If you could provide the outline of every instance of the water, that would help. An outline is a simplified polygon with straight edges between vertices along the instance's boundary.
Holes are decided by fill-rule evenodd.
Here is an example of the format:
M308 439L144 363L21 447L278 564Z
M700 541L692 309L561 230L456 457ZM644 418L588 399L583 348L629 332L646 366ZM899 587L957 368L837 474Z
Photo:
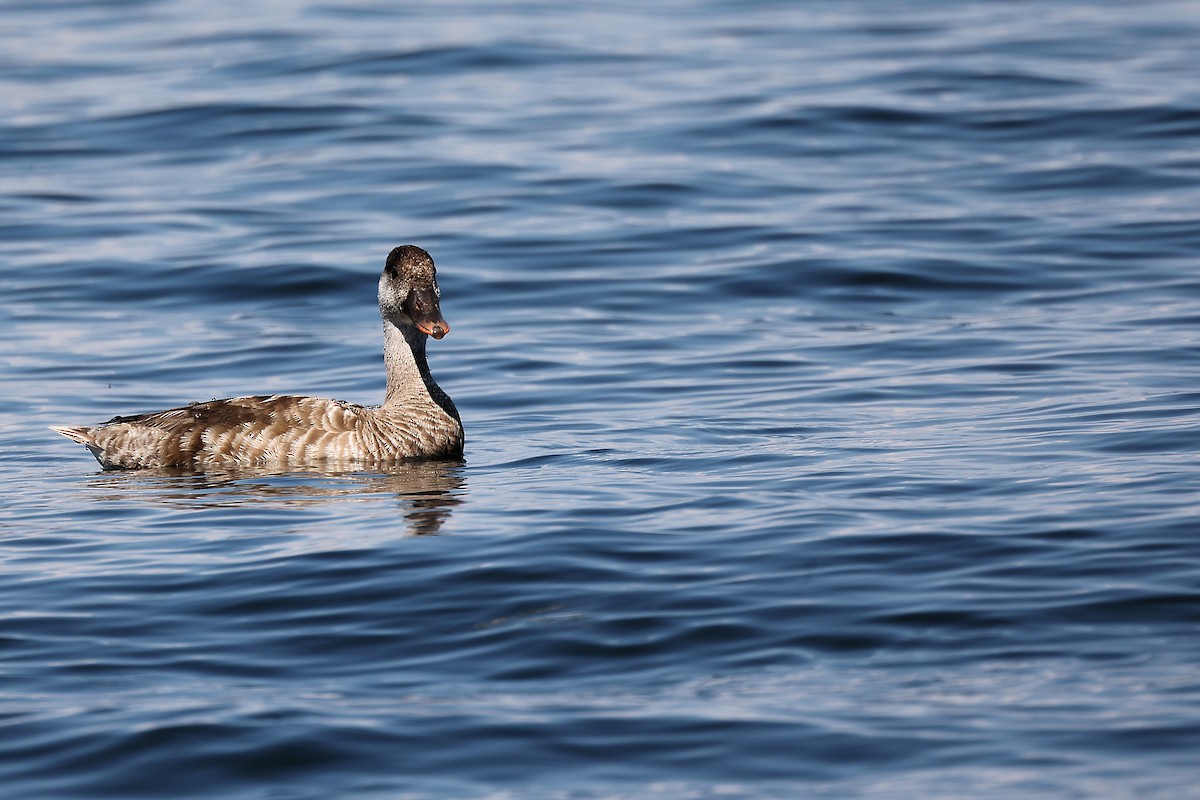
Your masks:
M0 251L4 301L0 306L0 781L12 798L1162 797L1198 797L1200 570L1200 271L1200 3L823 2L307 4L305 2L9 2L0 9ZM388 474L102 474L84 450L44 428L258 391L299 392L377 403L384 387L373 285L389 248L409 241L437 259L451 335L430 347L433 372L461 409L469 433L465 463L412 465Z

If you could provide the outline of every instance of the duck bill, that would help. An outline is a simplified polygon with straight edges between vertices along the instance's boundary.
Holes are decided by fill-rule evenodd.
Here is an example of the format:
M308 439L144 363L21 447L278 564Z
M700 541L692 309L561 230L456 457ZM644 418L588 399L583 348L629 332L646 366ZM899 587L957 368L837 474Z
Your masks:
M428 335L440 340L450 331L450 327L442 315L436 291L432 289L412 289L403 305L403 309L419 330Z

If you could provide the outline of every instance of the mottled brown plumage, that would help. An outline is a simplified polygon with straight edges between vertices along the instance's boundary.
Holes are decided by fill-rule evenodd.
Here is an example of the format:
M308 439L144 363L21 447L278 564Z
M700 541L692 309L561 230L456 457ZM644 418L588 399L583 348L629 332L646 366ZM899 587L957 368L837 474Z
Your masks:
M154 413L118 417L98 426L58 426L51 429L87 446L106 470L160 467L288 467L386 464L414 458L452 458L462 456L464 437L460 417L452 401L433 380L426 361L425 347L429 334L440 340L450 329L441 315L434 263L427 252L410 244L391 251L379 282L379 306L383 320L387 391L382 405L367 407L335 400L296 396L252 396L210 401Z

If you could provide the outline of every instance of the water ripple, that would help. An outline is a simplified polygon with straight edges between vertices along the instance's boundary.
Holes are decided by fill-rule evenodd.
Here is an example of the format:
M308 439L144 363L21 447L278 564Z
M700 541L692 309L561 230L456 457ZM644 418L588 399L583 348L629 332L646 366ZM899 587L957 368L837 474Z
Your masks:
M1198 21L1187 1L1123 7L1067 2L1037 10L981 0L952 6L861 2L812 9L771 2L563 5L180 4L114 1L5 4L0 19L14 31L0 85L11 106L0 126L4 306L0 306L0 467L7 487L0 508L0 781L18 797L930 797L1183 797L1192 789L1200 691L1192 642L1197 626L1197 278L1200 107L1190 89ZM452 335L429 346L432 371L461 408L469 435L465 461L346 473L109 473L45 428L235 394L302 392L372 404L384 394L375 283L387 250L407 241L434 252Z

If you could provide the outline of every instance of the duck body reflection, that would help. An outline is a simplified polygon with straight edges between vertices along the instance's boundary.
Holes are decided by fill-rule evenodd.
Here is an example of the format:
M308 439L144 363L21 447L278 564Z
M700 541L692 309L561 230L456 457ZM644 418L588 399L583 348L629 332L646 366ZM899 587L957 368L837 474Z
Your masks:
M267 467L212 468L204 470L174 467L99 472L89 481L93 499L100 502L128 503L131 499L152 506L173 508L185 512L211 510L215 507L244 510L267 509L326 510L330 504L350 503L370 509L380 537L386 539L399 533L417 536L439 534L455 508L465 501L467 486L462 460L422 460L399 463L383 468L343 470L283 470ZM398 513L395 524L379 525L380 499L386 501L389 495L394 496ZM354 512L343 507L342 516L352 517Z

